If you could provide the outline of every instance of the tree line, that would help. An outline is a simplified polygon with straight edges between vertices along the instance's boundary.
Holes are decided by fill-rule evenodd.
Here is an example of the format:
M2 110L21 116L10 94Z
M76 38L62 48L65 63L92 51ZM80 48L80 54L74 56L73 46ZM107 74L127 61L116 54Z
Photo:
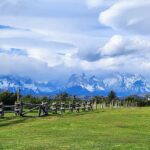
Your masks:
M49 97L45 96L43 97L28 95L20 95L20 99L22 102L36 104L40 104L42 102L46 102L51 103L55 101L56 102L63 102L67 103L72 102L72 103L79 102L87 100L89 101L96 102L97 104L105 102L106 103L116 102L116 101L132 103L137 103L137 106L150 106L150 102L147 97L142 98L135 95L129 96L122 99L118 97L114 91L110 91L108 95L109 96L97 96L89 97L86 99L82 99L84 98L73 95L75 96L68 95L70 94L63 92L65 93L58 94L53 97ZM4 105L14 105L14 104L17 99L17 95L18 94L14 93L8 91L7 91L0 93L0 102L3 102Z

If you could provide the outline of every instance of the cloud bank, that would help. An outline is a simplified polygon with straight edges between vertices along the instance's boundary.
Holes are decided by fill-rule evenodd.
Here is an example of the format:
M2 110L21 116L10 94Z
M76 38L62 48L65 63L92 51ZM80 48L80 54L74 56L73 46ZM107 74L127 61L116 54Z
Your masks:
M100 13L99 19L101 23L102 23L107 26L109 26L116 30L124 30L127 32L131 31L135 33L144 34L149 34L149 29L150 23L149 18L150 20L150 15L149 11L150 5L150 1L148 0L143 1L139 0L131 0L133 1L127 0L120 0L106 10Z
M46 80L54 78L59 78L59 74L63 75L64 77L70 74L78 72L92 73L97 75L106 73L107 72L121 72L138 73L149 77L150 63L149 64L150 56L150 39L149 35L150 17L150 4L149 0L142 1L138 0L77 0L76 1L70 0L9 0L3 0L0 4L0 67L3 68L0 74L13 74L29 76L38 80Z

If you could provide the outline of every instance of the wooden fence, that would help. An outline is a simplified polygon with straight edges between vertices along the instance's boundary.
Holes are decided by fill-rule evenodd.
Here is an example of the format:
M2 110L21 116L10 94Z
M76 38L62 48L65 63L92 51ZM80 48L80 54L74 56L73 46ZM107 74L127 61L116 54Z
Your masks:
M13 105L3 105L3 103L0 103L0 117L4 117L4 114L9 111L8 110L12 112L17 116L25 116L29 113L35 110L38 110L38 115L39 117L44 116L46 116L50 113L48 112L55 113L62 113L60 114L67 112L65 111L72 112L78 112L78 113L82 111L83 112L87 111L91 111L94 109L98 109L113 108L130 107L135 107L138 105L135 103L127 102L121 103L123 102L119 101L108 103L102 102L104 103L88 102L84 101L86 102L80 102L65 104L67 103L58 103L54 102L51 104L46 103L42 102L41 104L35 104L19 102L19 103L17 102Z
M6 112L8 112L8 110L5 109L12 109L11 110L11 112L14 112L16 116L22 116L22 117L31 112L35 110L38 110L38 114L39 118L41 116L46 116L50 113L48 112L56 113L57 115L58 111L61 113L65 113L65 111L74 112L74 111L78 112L83 111L91 111L92 109L92 103L88 102L89 103L79 103L71 104L73 103L68 104L62 103L58 104L60 103L54 103L50 104L42 102L41 104L35 104L27 103L19 102L21 103L16 103L13 105L3 105L3 103L0 103L0 116L3 117ZM10 110L9 111L10 112Z

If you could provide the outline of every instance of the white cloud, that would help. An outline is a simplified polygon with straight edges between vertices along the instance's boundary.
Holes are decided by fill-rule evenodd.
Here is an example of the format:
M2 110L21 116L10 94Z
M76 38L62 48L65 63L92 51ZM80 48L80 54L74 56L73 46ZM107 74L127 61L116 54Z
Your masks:
M87 6L90 8L94 8L92 9L97 8L95 9L100 8L105 8L106 6L106 8L110 6L117 1L119 0L86 0L87 2Z
M149 37L148 39L141 37L137 36L127 37L119 35L115 35L103 46L105 47L101 47L99 50L101 54L101 56L109 56L126 55L135 55L140 56L144 54L144 55L147 54L149 55L150 44Z
M89 8L96 8L103 4L106 0L87 0L87 4Z
M143 33L149 33L149 28L150 24L149 20L149 10L150 2L147 0L143 2L139 0L86 0L21 0L3 0L0 4L0 25L10 26L11 28L0 29L0 59L2 60L0 63L0 67L3 68L3 73L12 73L23 74L33 76L35 75L44 78L44 74L57 76L69 73L81 71L82 72L98 73L104 71L133 71L138 72L138 68L142 73L149 70L149 62L150 58L149 51L150 47L149 40L150 38L145 36ZM97 21L98 11L102 11L99 19L104 26ZM133 36L129 31L134 31L143 35ZM18 51L13 52L12 48L18 49ZM26 55L21 55L21 52L25 52ZM44 72L41 76L40 72ZM107 27L106 26L112 27L112 29ZM17 62L22 62L16 65ZM92 10L87 8L93 8Z
M114 71L118 69L118 67L119 63L114 59L116 58L112 58L110 57L108 58L103 58L99 60L94 62L82 61L81 62L81 66L83 67L82 69L84 70L91 71L98 70L96 71L100 70L102 71L107 70Z
M124 49L127 43L126 39L125 41L123 37L119 35L116 35L112 37L108 43L106 43L104 47L100 48L101 57L102 56L117 55L122 53L123 54Z
M53 67L59 65L63 63L63 58L64 60L65 55L69 54L72 55L76 53L77 53L76 47L73 45L69 43L64 43L52 41L48 41L37 38L29 38L22 37L24 38L19 37L21 38L13 38L1 39L0 42L0 48L3 49L12 49L10 48L22 49L27 52L28 57L36 59L43 62L47 63L49 67Z
M149 64L150 56L150 41L148 37L147 38L142 36L131 36L127 37L119 35L114 35L104 46L99 49L99 51L101 55L101 59L97 61L89 63L89 62L84 63L84 64L86 67L86 69L92 70L92 68L96 69L107 70L114 71L125 72L136 73L148 76L150 68L150 62Z
M23 76L27 76L31 77L35 79L43 79L48 77L46 76L49 76L50 71L46 63L41 62L35 59L32 59L25 56L17 55L8 54L0 53L0 66L1 70L0 74L4 75L5 74L10 74L8 75L15 74Z
M16 28L15 30L10 29L4 30L0 30L0 47L6 49L16 48L19 49L23 49L27 51L28 57L36 59L47 63L49 67L54 67L63 64L67 66L72 65L66 63L68 59L72 59L72 63L73 65L73 60L76 61L73 56L77 53L80 46L87 43L94 43L99 41L100 37L91 36L88 32L92 33L93 28L95 25L92 20L89 12L86 6L85 7L85 2L77 1L64 0L60 2L59 0L25 0L19 1L21 0L16 0L12 2L8 0L0 4L1 9L0 10L0 24L5 25ZM68 7L68 9L65 8Z
M150 12L149 14L150 6L150 1L148 0L143 1L139 0L119 0L119 1L115 3L110 7L102 12L100 14L99 18L100 22L107 26L109 26L116 30L124 30L129 33L129 31L133 31L137 33L144 34L148 33L149 35L150 17Z

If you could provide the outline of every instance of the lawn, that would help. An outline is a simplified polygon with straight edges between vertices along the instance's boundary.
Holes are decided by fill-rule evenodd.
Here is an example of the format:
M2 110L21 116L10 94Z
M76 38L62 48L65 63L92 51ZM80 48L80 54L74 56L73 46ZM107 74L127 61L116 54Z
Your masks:
M63 115L51 115L47 117L36 118L26 117L21 118L12 116L15 114L7 114L5 118L0 119L0 150L150 150L150 107L144 108L135 108L113 109L107 109L99 110L91 112L73 113L71 114L67 113Z

